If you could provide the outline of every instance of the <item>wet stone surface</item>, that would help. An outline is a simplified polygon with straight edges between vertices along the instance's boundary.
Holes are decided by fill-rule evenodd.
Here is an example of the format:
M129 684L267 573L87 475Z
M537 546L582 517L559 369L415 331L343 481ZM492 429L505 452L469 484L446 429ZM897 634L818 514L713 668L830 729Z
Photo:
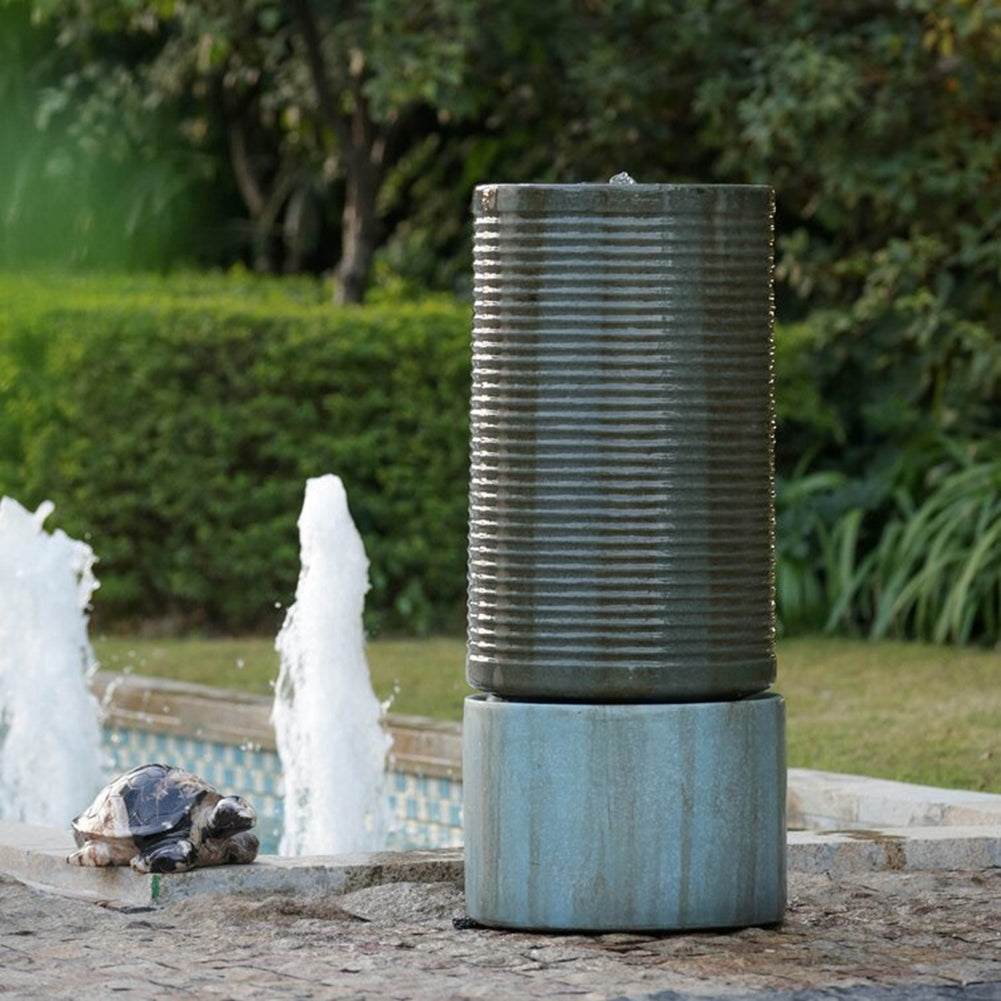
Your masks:
M156 909L118 910L38 892L0 877L0 993L22 998L186 997L247 999L262 998L582 998L657 1001L710 997L779 999L851 998L860 1001L1001 999L1001 869L978 872L865 874L832 881L826 877L792 877L788 915L780 926L719 933L548 935L454 927L453 919L464 916L462 892L450 883L381 885L338 897L198 897Z

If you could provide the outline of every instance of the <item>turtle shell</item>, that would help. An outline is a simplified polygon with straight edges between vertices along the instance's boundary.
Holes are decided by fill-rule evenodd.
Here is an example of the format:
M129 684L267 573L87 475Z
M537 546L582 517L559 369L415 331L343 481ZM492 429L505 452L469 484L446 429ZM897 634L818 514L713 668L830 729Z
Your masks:
M216 799L221 798L214 788L200 778L182 769L155 763L140 766L118 777L103 789L88 808L72 822L74 829L86 838L129 839L156 837L176 830L180 833L190 826L192 808L210 793Z

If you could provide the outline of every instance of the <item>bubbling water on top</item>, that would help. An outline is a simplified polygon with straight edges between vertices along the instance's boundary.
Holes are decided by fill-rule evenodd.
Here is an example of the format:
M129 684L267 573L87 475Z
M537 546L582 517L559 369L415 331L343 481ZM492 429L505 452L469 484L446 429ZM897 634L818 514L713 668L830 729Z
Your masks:
M64 828L102 786L99 711L87 683L97 665L87 637L87 609L97 582L92 571L95 558L90 547L57 530L49 535L42 526L54 507L50 502L43 503L33 515L12 498L0 498L0 819Z
M285 824L279 852L284 855L327 854L384 849L389 826L389 811L384 789L386 759L390 742L380 723L383 710L372 689L364 649L362 614L368 584L368 562L362 540L350 516L344 486L338 477L329 475L308 480L299 525L302 565L294 604L289 610L276 641L281 663L272 716L283 773Z

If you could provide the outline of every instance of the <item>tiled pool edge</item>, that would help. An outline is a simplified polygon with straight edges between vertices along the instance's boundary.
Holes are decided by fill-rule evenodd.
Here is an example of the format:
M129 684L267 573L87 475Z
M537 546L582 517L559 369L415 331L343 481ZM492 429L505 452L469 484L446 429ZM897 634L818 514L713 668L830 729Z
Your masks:
M270 697L146 677L97 672L90 687L102 707L107 777L148 761L159 760L193 770L222 790L247 796L254 804L259 816L258 828L265 851L275 852L282 823L281 771L270 719L272 701ZM390 714L385 723L393 741L386 790L395 821L389 848L449 848L461 845L461 728L458 724Z

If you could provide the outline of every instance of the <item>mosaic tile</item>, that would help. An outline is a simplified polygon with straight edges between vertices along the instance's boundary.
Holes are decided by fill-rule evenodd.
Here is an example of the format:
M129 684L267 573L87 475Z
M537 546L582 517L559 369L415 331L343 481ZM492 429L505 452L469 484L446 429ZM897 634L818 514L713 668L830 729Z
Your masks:
M283 817L280 760L275 752L241 747L203 739L151 733L137 729L116 726L104 728L105 778L109 779L131 768L156 760L192 771L226 792L245 796L252 801L258 813L258 832L262 842L262 853L272 854L277 851ZM456 847L462 844L461 813L462 783L444 778L432 778L394 770L387 775L386 790L395 825L388 840L391 847L402 848Z

